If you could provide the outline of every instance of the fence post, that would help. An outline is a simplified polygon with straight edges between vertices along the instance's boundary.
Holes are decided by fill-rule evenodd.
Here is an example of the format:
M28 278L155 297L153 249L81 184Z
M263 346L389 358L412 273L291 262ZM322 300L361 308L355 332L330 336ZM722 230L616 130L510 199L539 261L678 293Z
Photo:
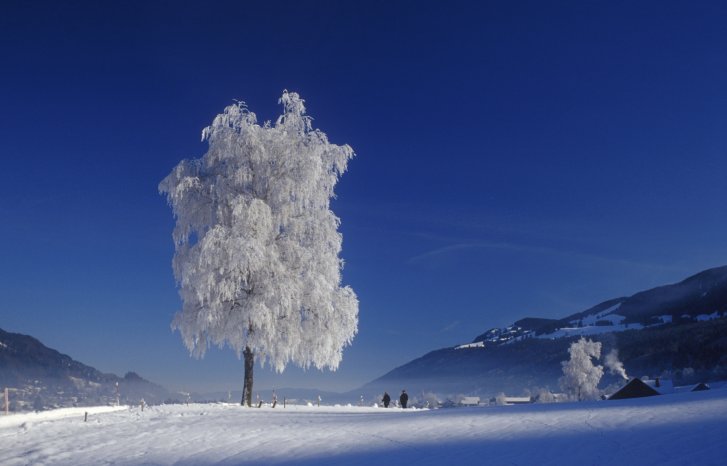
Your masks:
M87 422L88 414L88 412L85 412L84 418L84 422Z
M7 416L9 413L9 398L8 389L9 388L5 387L4 392L4 399L5 415Z

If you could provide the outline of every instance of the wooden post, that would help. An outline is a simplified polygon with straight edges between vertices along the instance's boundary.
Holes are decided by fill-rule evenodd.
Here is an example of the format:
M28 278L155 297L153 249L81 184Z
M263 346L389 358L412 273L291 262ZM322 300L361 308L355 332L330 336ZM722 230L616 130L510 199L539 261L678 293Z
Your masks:
M288 398L284 397L284 408L286 408L286 403L287 399Z
M87 422L88 414L88 412L85 412L84 418L84 422Z
M8 415L9 413L9 397L8 390L7 386L4 390L4 399L5 415Z

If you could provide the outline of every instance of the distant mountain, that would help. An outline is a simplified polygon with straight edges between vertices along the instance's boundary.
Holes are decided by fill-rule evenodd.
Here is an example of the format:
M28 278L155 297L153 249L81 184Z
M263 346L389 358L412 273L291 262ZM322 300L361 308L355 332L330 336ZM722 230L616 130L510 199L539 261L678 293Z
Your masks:
M532 337L549 339L580 335L588 335L654 327L671 323L685 323L710 320L724 316L727 306L727 266L703 271L678 283L659 287L638 293L630 297L614 298L586 310L561 319L524 318L505 328L493 328L475 338L473 342L482 342L489 345L502 345Z
M74 360L70 357L46 346L33 337L21 334L6 332L0 328L0 390L8 386L11 390L11 406L17 410L40 409L54 407L94 405L115 403L118 397L121 403L138 404L143 398L146 403L159 403L174 396L164 388L146 380L133 372L127 373L123 378L115 375L102 373L96 369Z
M492 328L474 338L472 342L431 352L391 371L360 389L369 394L406 387L411 393L432 392L444 395L469 394L491 396L500 392L515 395L537 388L557 389L561 370L560 362L568 358L567 349L572 341L583 335L603 343L603 355L615 348L628 374L675 377L677 383L727 378L727 266L704 271L675 284L658 287L631 296L612 299L562 319L524 318L505 328ZM618 376L608 374L604 380L605 384L618 382Z

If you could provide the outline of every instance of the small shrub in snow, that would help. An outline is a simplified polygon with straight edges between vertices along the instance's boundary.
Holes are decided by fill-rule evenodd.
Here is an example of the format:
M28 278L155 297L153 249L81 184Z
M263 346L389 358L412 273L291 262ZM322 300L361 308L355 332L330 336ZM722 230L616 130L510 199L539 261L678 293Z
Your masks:
M422 399L423 407L427 408L434 409L438 408L440 404L440 400L438 398L434 393L430 392L422 393Z
M541 389L536 389L535 394L532 398L538 403L553 403L557 401L555 396L550 390L543 388L539 388Z

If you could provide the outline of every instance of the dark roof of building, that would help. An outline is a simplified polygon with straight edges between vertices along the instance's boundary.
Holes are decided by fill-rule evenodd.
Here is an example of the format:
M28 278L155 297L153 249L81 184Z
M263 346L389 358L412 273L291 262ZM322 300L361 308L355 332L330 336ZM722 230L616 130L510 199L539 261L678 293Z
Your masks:
M613 400L633 398L652 396L661 394L659 392L642 381L638 378L634 378L618 391L610 396L608 400Z

